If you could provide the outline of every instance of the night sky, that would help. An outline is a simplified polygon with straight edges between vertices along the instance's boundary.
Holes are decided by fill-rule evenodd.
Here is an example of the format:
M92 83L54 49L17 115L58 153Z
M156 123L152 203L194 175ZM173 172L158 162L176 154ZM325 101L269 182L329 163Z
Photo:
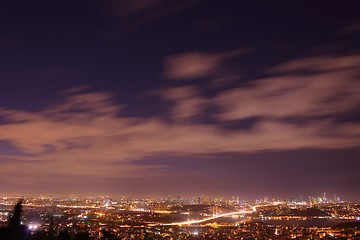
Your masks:
M108 194L118 196L193 196L210 195L216 197L237 195L242 199L268 197L284 198L295 195L339 195L345 200L360 200L360 26L359 1L322 1L280 0L276 1L162 0L71 0L47 1L6 1L0 8L0 194Z

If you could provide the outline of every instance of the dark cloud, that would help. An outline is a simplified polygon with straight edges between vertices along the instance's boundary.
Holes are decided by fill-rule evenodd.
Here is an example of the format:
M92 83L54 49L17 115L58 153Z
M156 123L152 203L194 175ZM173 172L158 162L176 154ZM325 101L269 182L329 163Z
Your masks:
M139 0L135 1L129 0L120 1L114 0L102 0L97 2L98 4L102 5L107 14L116 19L121 23L122 30L125 31L137 28L154 21L167 17L171 16L176 13L184 10L188 8L197 4L197 0L193 1L187 0L172 2L174 1L158 0Z
M352 34L359 33L360 31L360 20L356 21L350 23L346 25L341 29L341 33L346 34Z

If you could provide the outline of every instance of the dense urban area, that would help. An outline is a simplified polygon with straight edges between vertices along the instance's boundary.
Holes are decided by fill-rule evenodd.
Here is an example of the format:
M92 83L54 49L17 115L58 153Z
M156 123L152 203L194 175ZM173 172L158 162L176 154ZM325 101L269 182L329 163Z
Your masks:
M18 239L27 239L31 240L52 239L76 240L81 239L206 239L360 239L360 204L342 201L338 196L328 197L324 194L320 197L292 197L285 200L278 200L265 198L252 201L244 201L235 196L228 199L222 199L207 197L198 197L191 199L185 199L180 197L157 199L125 197L121 198L99 197L35 197L3 196L0 200L0 239L5 239L4 236L18 235Z

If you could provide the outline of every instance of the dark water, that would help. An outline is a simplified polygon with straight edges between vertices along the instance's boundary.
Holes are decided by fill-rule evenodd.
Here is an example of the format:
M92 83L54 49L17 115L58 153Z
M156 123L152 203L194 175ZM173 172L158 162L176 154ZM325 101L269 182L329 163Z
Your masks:
M13 210L14 206L12 205L6 205L0 204L0 211L8 211Z

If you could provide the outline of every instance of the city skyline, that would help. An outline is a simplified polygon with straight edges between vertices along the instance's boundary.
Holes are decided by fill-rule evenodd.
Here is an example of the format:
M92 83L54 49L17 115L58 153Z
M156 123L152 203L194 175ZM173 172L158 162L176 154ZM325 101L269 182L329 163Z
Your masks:
M74 1L66 0L60 2L36 1L8 2L1 8L0 69L0 193L65 195L70 194L88 195L173 196L240 196L245 199L264 197L284 198L294 195L307 196L325 192L342 196L349 201L360 201L360 190L357 184L360 152L360 22L355 1L331 3L327 1L308 2L302 1L257 1L250 3L187 0L171 2L164 0L117 1L109 0Z
M86 239L90 240L99 239L147 239L170 239L174 238L187 239L220 239L224 238L233 239L249 238L274 239L294 238L299 239L317 238L336 239L343 237L357 239L360 233L358 229L360 217L360 205L356 203L344 202L337 199L328 199L325 194L320 197L306 201L299 199L291 199L284 201L264 199L259 201L241 201L236 198L230 199L164 199L160 200L148 199L111 198L103 197L92 198L60 197L28 197L24 200L13 197L0 197L0 236L6 238L18 236L14 239L48 239L71 240ZM9 210L13 207L13 211Z

